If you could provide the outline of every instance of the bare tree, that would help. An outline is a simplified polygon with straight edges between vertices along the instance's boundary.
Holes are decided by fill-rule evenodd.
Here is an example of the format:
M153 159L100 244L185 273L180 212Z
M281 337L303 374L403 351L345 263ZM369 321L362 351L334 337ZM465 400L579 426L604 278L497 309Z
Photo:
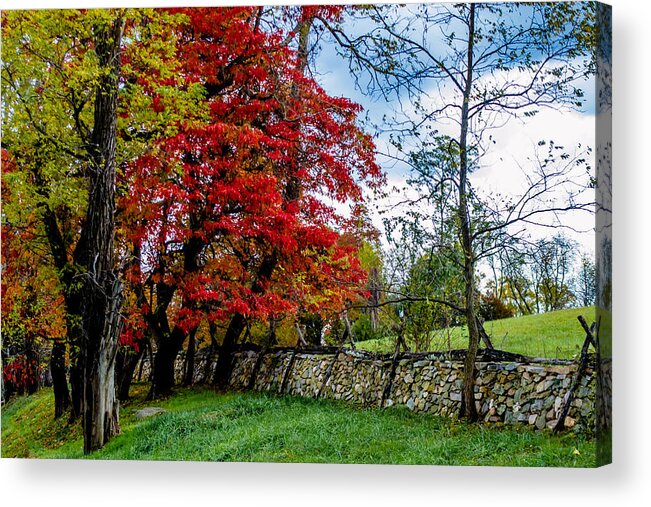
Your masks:
M596 270L594 258L584 252L579 260L577 272L574 281L574 293L579 303L583 306L589 306L595 304L596 290Z
M397 116L390 129L397 152L386 154L396 159L430 129L435 131L440 124L446 123L451 133L450 152L456 152L457 170L452 178L456 192L455 206L465 288L463 306L469 330L469 341L465 364L462 415L473 421L477 418L474 396L475 360L480 338L480 329L477 323L477 262L496 248L482 241L492 232L501 233L518 221L523 222L539 213L517 213L511 219L483 227L473 221L469 177L473 165L478 165L491 141L491 130L502 126L511 117L535 115L542 107L579 106L583 93L576 83L586 75L586 60L590 61L595 7L590 4L479 4L474 3L396 7L373 6L361 12L373 25L361 34L346 33L342 26L333 26L321 20L349 59L351 69L356 73L358 85L367 91L395 98L403 104L402 114ZM523 211L538 193L524 195L519 208Z

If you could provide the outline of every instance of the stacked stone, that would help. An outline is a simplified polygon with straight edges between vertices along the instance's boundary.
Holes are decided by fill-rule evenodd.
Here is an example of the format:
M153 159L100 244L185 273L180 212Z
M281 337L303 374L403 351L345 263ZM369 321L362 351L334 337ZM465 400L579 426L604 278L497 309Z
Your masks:
M524 424L540 430L554 427L564 406L564 402L577 371L577 363L561 365L479 362L476 366L478 371L474 393L478 413L485 423ZM369 358L359 353L343 351L337 355L325 354L296 353L284 393L315 398L320 391L322 397L346 401L369 406L379 406L392 369L391 361ZM402 359L397 363L389 394L383 406L403 405L414 411L449 417L457 417L461 406L463 379L463 363L459 361L443 361L438 358L425 356L421 358ZM592 368L588 368L575 393L565 424L566 428L593 430L595 421L595 376ZM262 359L255 379L254 390L278 392L292 356L292 351L268 351ZM259 351L243 351L235 354L230 384L234 389L247 388ZM181 358L177 364L177 373L182 372L183 362ZM332 364L330 375L326 383L327 372Z

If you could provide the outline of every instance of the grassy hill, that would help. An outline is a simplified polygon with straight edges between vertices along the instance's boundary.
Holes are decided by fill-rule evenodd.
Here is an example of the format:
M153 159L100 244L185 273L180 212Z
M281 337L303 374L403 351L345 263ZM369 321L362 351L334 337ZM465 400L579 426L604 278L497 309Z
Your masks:
M530 356L571 359L579 355L585 335L577 319L577 315L583 315L590 324L594 320L595 312L594 307L583 307L525 316L486 322L484 326L491 338L494 346L499 349ZM432 331L430 350L448 350L448 336L451 349L461 349L467 347L468 335L466 326ZM364 341L357 344L358 348L371 351L384 352L392 352L395 345L394 337Z
M180 460L267 462L378 463L464 465L588 467L595 463L595 442L577 434L552 435L523 428L471 425L428 415L409 412L406 408L364 409L336 401L274 396L258 393L238 393L218 394L207 388L180 389L176 395L166 400L156 402L156 406L164 408L167 412L145 419L136 419L135 411L151 404L144 401L147 385L136 385L131 393L137 396L121 409L122 432L103 449L90 457L98 459ZM45 389L32 396L17 398L2 409L2 457L83 458L81 432L77 425L68 425L64 418L55 421L52 416L53 396L51 389Z

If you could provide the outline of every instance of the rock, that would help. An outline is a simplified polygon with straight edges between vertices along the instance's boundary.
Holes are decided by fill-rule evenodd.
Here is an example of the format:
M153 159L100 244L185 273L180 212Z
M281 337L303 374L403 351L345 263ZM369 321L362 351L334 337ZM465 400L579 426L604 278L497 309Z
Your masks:
M534 425L536 421L537 417L537 415L535 414L533 414L529 416L528 421L529 425Z
M409 409L412 410L414 409L415 403L413 398L409 398L409 399L406 404Z
M555 397L553 396L549 396L544 400L543 405L543 409L546 410L550 409L553 405L555 400Z
M505 414L504 418L504 422L508 424L513 424L518 422L518 414L514 413L508 410Z
M570 373L570 366L566 366L552 365L554 366L549 366L547 367L547 371L551 373L556 373L560 375L566 375Z
M586 417L589 415L593 408L593 404L590 400L586 400L583 404L580 410L580 414L584 417Z
M583 398L588 396L591 392L591 389L588 387L582 387L578 389L577 397L579 398Z
M462 395L460 391L452 391L454 392L450 392L449 398L453 401L461 401L462 397Z
M166 412L166 410L162 408L158 407L148 407L138 410L135 414L136 419L142 419L160 414Z
M537 418L535 422L536 428L540 430L544 429L546 425L546 419L544 414L540 414Z

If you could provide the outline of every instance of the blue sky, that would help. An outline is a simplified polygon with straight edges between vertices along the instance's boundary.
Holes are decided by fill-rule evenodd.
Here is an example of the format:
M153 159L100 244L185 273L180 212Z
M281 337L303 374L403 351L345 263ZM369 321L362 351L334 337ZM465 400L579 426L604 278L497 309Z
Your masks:
M594 79L590 78L577 83L585 95L581 110L565 108L542 109L536 116L512 118L501 127L491 132L495 142L481 159L479 169L472 176L472 183L477 188L484 189L487 194L493 194L498 191L507 195L517 195L522 192L523 183L521 166L525 167L535 151L539 140L552 140L558 145L564 146L571 152L579 146L594 146ZM388 101L381 97L371 97L359 90L348 67L348 62L338 54L335 46L326 42L332 40L326 37L321 42L313 67L316 79L330 94L350 98L363 106L367 115L375 122L380 122L384 115L392 116L399 107L395 96ZM592 253L594 249L594 217L586 213L578 212L563 216L563 222L584 233L567 230L563 231L578 242L584 251ZM380 155L378 159L389 178L389 187L401 187L408 173L408 167L404 164L392 162ZM438 122L435 127L442 133L453 135L458 131L457 125ZM529 231L534 238L550 235L550 229L531 227ZM380 133L376 143L380 152L386 144L387 136ZM400 197L399 191L385 202L380 202L380 207L389 205ZM427 40L434 40L433 50L439 45L437 34L431 33ZM380 217L376 214L373 219L376 226L381 227ZM439 92L435 91L431 96L433 101L438 99ZM366 77L360 76L362 84ZM368 128L369 133L378 133ZM356 31L353 24L350 31Z

